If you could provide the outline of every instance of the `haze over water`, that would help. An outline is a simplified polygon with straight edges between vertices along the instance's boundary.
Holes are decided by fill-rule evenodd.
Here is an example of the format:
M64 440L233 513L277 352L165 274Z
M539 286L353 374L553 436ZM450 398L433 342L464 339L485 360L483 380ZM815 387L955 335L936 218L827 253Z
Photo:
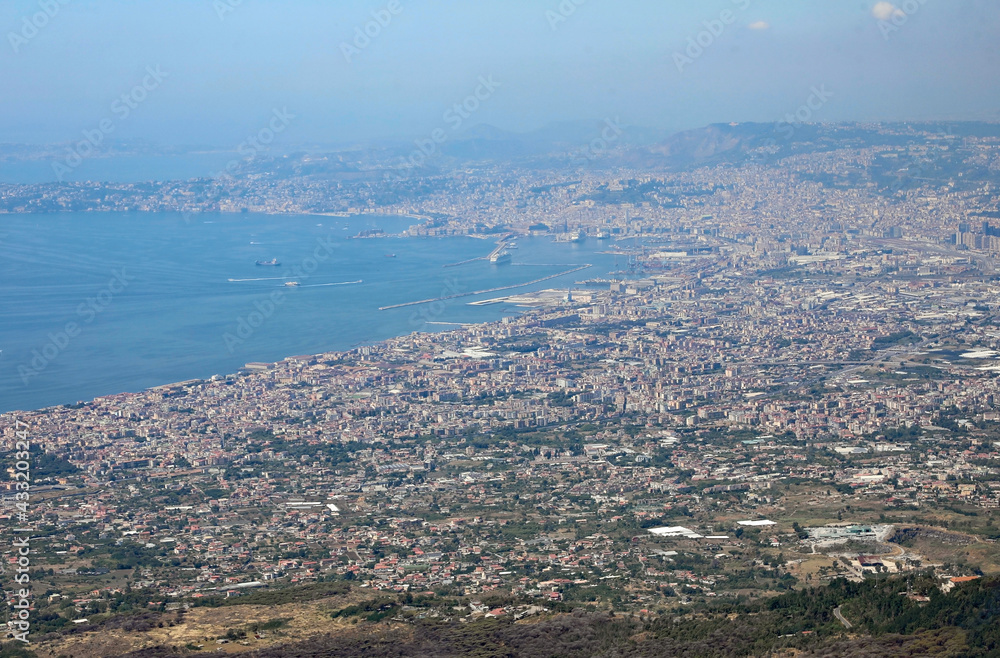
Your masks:
M4 256L0 261L0 351L0 411L38 408L195 378L235 372L246 363L349 348L416 331L435 331L450 328L435 322L484 322L522 311L510 305L468 306L469 301L547 288L569 288L577 280L603 276L615 269L615 257L598 253L609 245L592 240L582 245L552 242L550 238L520 238L511 265L497 266L481 261L445 269L443 265L490 253L493 242L474 238L412 238L348 239L363 230L379 227L390 233L403 231L412 221L401 218L241 215L199 215L187 223L180 214L69 214L5 216L0 240ZM524 288L450 300L444 303L379 311L377 307L536 280L587 263L596 267ZM236 341L240 318L246 319L275 292L283 301L246 340ZM307 277L290 275L326 242L332 254ZM76 323L79 333L60 349L67 323ZM282 267L257 267L256 260L279 259ZM299 288L284 287L287 280L300 280Z

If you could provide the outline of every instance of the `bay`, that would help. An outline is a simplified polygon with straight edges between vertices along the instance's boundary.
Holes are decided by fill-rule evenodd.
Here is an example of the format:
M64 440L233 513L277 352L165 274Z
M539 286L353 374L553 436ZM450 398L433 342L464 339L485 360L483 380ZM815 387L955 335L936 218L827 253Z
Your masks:
M556 243L547 237L520 238L511 264L499 266L480 260L453 268L444 265L487 255L495 247L493 241L468 237L351 239L362 231L402 232L415 220L399 217L354 217L203 214L187 219L175 213L69 213L0 216L0 410L33 409L185 380L235 372L249 362L278 360L288 356L349 349L417 331L439 331L455 327L444 323L479 323L524 312L508 303L470 307L470 301L547 288L569 289L580 279L603 277L616 268L614 256L600 253L608 244L590 240L582 244ZM590 263L595 267L522 288L382 311L378 307L528 282ZM255 261L279 260L281 267L258 266Z

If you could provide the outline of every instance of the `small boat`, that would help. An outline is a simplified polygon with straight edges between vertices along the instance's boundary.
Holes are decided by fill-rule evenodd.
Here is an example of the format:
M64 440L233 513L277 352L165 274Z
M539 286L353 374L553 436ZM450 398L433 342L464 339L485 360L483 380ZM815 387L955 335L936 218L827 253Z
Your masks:
M256 266L280 266L281 264L276 258L269 261L256 261Z
M286 282L284 285L287 287L299 287L300 283L296 281L289 281L291 282Z
M396 258L396 254L385 254L385 257L388 258Z

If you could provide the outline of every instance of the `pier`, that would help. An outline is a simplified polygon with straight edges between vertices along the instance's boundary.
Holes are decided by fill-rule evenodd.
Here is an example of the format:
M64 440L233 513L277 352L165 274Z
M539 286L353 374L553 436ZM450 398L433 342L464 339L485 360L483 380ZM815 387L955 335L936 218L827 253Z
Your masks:
M505 250L508 244L506 237L497 242L498 246L486 257L487 260L491 259L495 256L499 255L503 251Z
M475 257L454 263L446 264L443 267L447 268L461 266L473 262L481 260L489 260L494 256L500 254L508 245L510 238L515 235L512 233L508 233L497 242L497 247L487 255L482 257Z
M464 260L459 262L446 264L442 266L445 268L455 267L467 264L473 262L481 260L485 260L489 258L489 255L484 257L476 257Z
M593 266L591 264L587 264L582 266L559 273L537 279L524 283L498 287L464 293L460 293L434 298L380 307L378 310L382 311L448 300L457 298L482 294L486 294L523 287L539 283L587 269Z

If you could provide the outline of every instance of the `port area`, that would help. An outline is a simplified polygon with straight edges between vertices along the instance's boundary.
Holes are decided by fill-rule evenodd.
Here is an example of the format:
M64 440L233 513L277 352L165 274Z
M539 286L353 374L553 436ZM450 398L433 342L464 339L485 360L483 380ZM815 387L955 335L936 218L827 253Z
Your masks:
M514 289L532 285L578 272L592 267L592 264L587 264L576 268L523 283L497 287L493 288L450 295L434 298L380 307L379 311L394 309L446 300Z
M568 303L589 303L592 299L592 294L587 291L570 291L564 289L549 289L516 295L506 296L468 302L467 305L474 306L484 306L503 303L528 307L545 307L562 306Z
M487 255L480 257L476 257L453 263L446 264L442 267L446 268L455 267L482 260L490 261L506 250L511 239L514 235L513 233L509 233L498 240L496 248Z

